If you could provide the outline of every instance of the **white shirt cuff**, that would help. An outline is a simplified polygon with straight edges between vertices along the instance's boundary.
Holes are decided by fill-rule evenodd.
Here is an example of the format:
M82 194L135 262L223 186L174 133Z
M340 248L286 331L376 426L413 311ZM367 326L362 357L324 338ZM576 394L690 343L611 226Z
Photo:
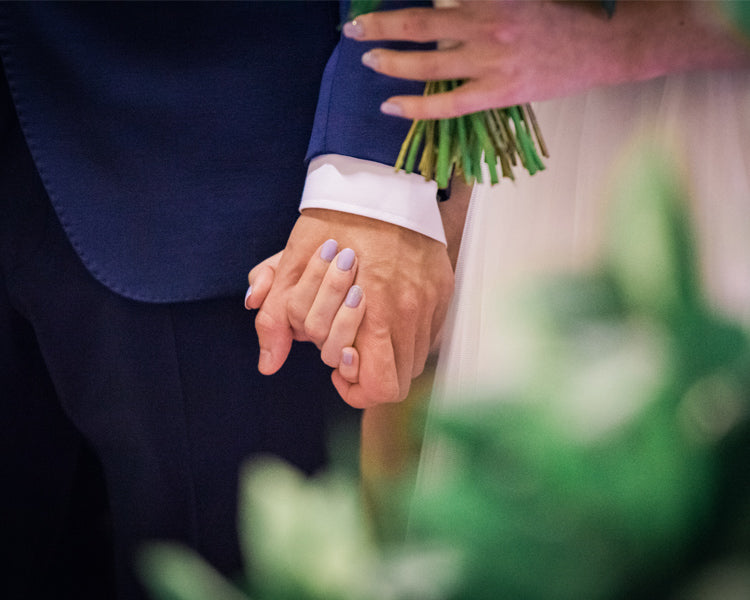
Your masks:
M333 154L317 156L310 163L299 209L320 208L356 214L391 223L410 229L446 244L446 240L436 197L438 185L433 181L426 181L421 175L396 172L393 167L371 161Z

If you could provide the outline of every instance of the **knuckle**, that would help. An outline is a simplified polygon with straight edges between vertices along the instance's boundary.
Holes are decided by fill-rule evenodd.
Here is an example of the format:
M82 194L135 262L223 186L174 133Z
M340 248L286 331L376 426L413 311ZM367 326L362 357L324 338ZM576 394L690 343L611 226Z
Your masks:
M377 403L395 403L402 399L400 393L400 388L397 381L391 381L385 380L378 389L376 394L374 394L372 400Z
M322 322L322 320L309 314L304 321L303 329L306 335L316 346L320 347L326 339L328 331L326 324Z
M292 297L287 304L287 313L290 324L297 330L301 330L304 328L304 324L307 314L307 307L303 305L299 298Z
M330 367L335 368L339 367L339 362L338 357L335 351L325 345L324 345L321 351L321 359L323 363Z
M283 328L283 324L276 318L268 312L262 309L261 309L256 316L255 323L256 330L260 336L265 333L273 333Z
M465 94L457 93L449 95L446 99L446 113L455 114L457 115L475 112L473 106L472 98Z
M401 33L405 39L412 39L416 41L423 40L429 31L428 21L427 17L423 11L413 9L409 11L405 11L400 24Z
M442 63L443 58L439 52L427 52L421 55L422 57L424 72L425 75L433 74L437 72L441 69Z
M425 365L424 361L415 361L412 372L412 379L419 377L424 371ZM408 389L407 392L408 395Z
M412 318L417 315L420 309L420 306L424 304L424 298L422 298L414 291L404 291L399 297L396 304L400 316L408 318Z
M378 373L379 377L368 377L368 374L360 372L360 384L363 391L363 400L371 405L397 402L402 399L400 393L401 389L399 385L398 381L395 377L390 377L386 374Z
M338 296L343 296L349 289L351 276L348 272L332 277L330 277L326 283L332 293Z

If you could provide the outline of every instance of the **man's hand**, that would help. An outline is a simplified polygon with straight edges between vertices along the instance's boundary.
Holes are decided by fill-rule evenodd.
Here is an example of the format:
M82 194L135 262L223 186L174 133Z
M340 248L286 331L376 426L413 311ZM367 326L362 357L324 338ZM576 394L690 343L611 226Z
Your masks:
M360 353L359 383L351 384L334 371L333 382L343 399L352 406L362 408L385 402L399 401L406 397L412 378L422 372L432 340L442 325L453 288L453 274L446 247L431 238L395 225L351 214L319 209L306 209L300 216L291 234L276 271L272 287L256 318L256 325L261 349L258 369L265 374L275 373L285 362L293 340L313 339L305 329L305 319L314 298L298 293L296 286L311 256L324 241L331 238L355 250L358 261L356 283L367 292L367 309L354 344Z

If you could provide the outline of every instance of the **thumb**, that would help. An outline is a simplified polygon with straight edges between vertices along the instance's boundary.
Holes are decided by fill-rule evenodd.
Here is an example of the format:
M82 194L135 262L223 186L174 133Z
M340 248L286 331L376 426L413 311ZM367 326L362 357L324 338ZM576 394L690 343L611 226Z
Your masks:
M284 312L275 311L264 304L256 316L255 325L260 348L258 370L265 375L270 375L278 371L283 365L290 351L293 338L293 332Z

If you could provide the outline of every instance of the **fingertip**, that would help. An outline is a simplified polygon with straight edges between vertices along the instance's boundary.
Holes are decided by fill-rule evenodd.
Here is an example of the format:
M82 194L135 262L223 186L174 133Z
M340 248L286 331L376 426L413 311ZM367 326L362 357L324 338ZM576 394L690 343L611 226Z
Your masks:
M244 299L244 305L245 309L249 310L253 307L251 305L252 285L250 285L247 289Z
M270 350L261 348L259 355L258 369L261 374L267 375L271 375L278 371L278 367L276 366L272 352Z
M273 316L269 311L262 309L257 314L255 320L255 328L258 336L259 350L258 369L262 374L269 375L279 370L284 363L291 349L293 334L291 328Z
M390 116L401 117L405 117L405 111L404 107L400 102L388 100L381 104L380 109L382 113Z
M344 303L346 307L354 309L359 307L362 301L363 297L363 291L361 287L355 284L349 289L345 298Z
M319 252L319 256L325 263L330 263L336 255L338 251L338 244L336 240L332 239L327 239L321 246Z
M338 367L338 371L345 380L353 384L358 383L359 367L359 356L357 350L352 347L347 347L342 349Z
M353 385L344 378L336 368L331 374L331 380L337 392L344 402L355 408L362 408L350 402L350 392Z
M453 118L482 110L487 107L481 102L482 98L477 98L471 81L452 91L424 96L396 96L388 99L379 107L382 113L413 120L432 120Z
M341 361L344 366L352 366L354 362L354 348L350 347L342 349L342 354Z
M264 375L272 375L279 371L284 364L291 348L291 339L284 349L277 347L272 350L270 349L261 347L259 355L258 366L258 371Z
M337 256L336 264L338 269L342 271L350 271L354 265L356 260L356 255L353 249L349 248L344 248Z
M344 24L342 29L344 36L350 39L359 40L364 39L365 32L363 19L358 17Z

